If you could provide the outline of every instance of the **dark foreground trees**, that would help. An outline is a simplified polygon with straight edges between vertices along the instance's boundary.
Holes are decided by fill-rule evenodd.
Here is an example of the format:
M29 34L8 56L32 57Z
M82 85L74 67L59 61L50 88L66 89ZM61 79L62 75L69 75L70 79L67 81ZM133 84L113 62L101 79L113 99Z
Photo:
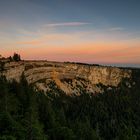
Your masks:
M20 84L14 81L10 83L3 77L0 78L0 140L78 140L76 139L83 140L140 140L140 88L139 90L140 82L138 78L135 86L128 90L124 83L121 83L119 89L114 88L109 91L105 89L105 93L94 96L91 96L85 93L80 96L76 97L71 97L64 95L62 91L54 88L56 90L52 91L59 94L59 96L54 96L50 93L49 98L42 93L38 93L34 91L32 87L28 85L23 75ZM140 76L137 72L135 78Z

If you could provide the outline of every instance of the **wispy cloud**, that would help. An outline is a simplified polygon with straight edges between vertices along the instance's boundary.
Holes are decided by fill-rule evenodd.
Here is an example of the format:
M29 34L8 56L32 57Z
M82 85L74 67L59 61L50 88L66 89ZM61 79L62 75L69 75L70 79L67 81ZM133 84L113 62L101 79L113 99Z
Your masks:
M87 25L91 23L83 22L64 22L62 23L53 23L47 24L44 26L51 27L55 27L68 26L78 26Z
M121 31L125 29L121 27L114 27L109 29L111 31Z

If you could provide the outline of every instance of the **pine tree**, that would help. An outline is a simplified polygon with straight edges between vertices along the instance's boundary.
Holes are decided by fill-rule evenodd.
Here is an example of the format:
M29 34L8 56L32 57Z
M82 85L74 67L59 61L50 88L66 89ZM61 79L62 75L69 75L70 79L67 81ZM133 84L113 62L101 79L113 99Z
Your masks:
M14 52L13 59L15 61L21 61L21 58L19 54L15 53Z

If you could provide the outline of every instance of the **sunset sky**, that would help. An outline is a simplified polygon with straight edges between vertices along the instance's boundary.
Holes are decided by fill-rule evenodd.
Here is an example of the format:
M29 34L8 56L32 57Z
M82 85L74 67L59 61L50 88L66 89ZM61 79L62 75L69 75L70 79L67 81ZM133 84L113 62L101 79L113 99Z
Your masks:
M140 0L0 0L0 54L6 57L13 54L15 52L20 53L23 59L44 59L56 61L71 61L92 63L111 64L127 64L140 65Z

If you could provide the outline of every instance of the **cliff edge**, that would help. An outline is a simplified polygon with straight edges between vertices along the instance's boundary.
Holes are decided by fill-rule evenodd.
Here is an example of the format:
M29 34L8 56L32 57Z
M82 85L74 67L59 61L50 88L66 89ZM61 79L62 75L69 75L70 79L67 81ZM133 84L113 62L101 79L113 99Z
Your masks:
M54 62L44 61L20 61L18 62L8 62L4 64L3 69L0 73L0 75L4 75L9 81L13 80L19 81L22 75L23 74L26 78L29 84L33 84L34 86L37 90L41 90L45 92L47 92L51 90L49 85L53 82L57 87L67 94L80 94L82 88L88 92L93 93L103 92L102 91L97 85L100 84L107 86L112 86L117 87L121 80L125 78L131 78L131 70L126 69L122 69L115 67L102 66L94 65L83 64L71 63Z

